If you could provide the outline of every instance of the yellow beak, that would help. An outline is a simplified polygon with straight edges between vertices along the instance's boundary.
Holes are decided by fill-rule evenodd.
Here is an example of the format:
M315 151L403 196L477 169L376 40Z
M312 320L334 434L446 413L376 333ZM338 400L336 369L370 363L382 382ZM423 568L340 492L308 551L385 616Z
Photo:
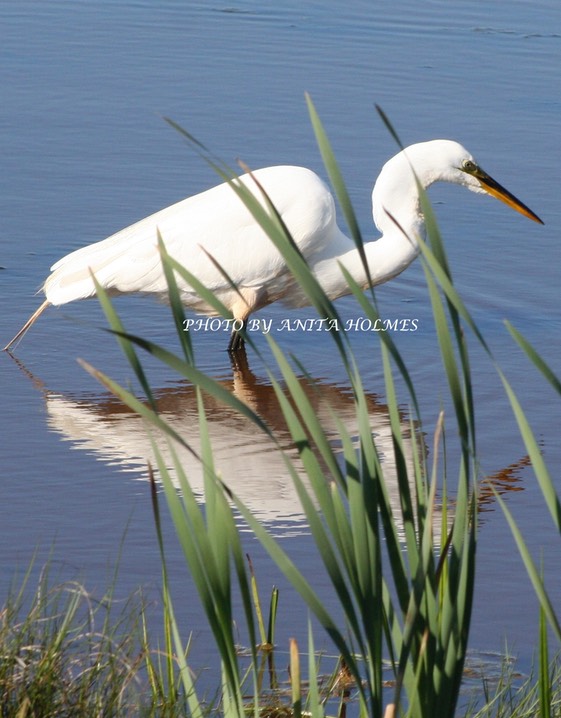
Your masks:
M542 220L530 209L479 167L473 174L479 181L481 185L486 192L500 200L520 213L534 221L544 225Z

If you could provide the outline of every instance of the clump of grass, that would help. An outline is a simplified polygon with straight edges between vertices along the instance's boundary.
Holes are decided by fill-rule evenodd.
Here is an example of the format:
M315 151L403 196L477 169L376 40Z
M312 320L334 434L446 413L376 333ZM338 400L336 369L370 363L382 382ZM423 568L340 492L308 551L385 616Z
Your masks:
M51 582L48 567L43 570L35 589L29 587L29 572L17 593L12 591L0 611L0 714L3 718L60 717L179 715L180 701L171 706L163 692L154 691L147 679L147 668L157 661L156 652L149 649L144 629L145 609L141 595L134 595L120 607L116 606L111 590L100 600L93 597L79 581Z
M547 685L547 704L543 700L544 677L539 659L529 675L523 676L517 673L514 662L505 662L499 680L489 681L485 675L482 676L482 689L472 705L459 714L469 718L532 718L550 716L559 716L561 712L561 658L558 654L548 665L545 676Z
M220 704L189 702L181 689L180 660L148 644L143 599L136 595L124 603L115 618L115 603L109 590L104 598L96 601L78 581L51 582L47 566L35 588L25 582L17 592L10 595L0 611L0 717L5 718L65 718L163 716L178 718L222 714ZM327 673L321 670L324 659L315 651L313 636L310 628L304 654L296 640L291 641L288 653L282 651L283 665L288 662L288 672L281 678L274 667L275 646L260 643L261 669L258 700L254 702L246 696L243 716L258 715L262 718L292 718L295 714L344 715L351 700L349 712L354 715L352 696L356 693L356 685L344 662L330 657L328 663L337 665ZM524 678L517 674L513 662L505 663L502 675L490 682L482 675L482 688L475 705L457 713L466 718L533 718L539 715L559 715L561 707L561 661L558 655L546 668L549 713L543 713L543 668L541 655L536 672ZM255 610L264 611L260 598L255 597ZM239 651L242 660L253 652ZM276 610L274 597L269 608ZM254 590L258 593L253 574Z

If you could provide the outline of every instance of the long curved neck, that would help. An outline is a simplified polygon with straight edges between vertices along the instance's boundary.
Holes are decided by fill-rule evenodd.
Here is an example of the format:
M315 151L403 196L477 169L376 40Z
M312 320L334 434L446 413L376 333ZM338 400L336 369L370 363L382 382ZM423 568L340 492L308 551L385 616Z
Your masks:
M349 289L338 267L339 263L345 267L359 285L364 288L391 280L409 266L419 254L418 237L425 237L425 225L415 173L421 186L426 189L435 181L449 179L434 160L434 148L431 142L413 145L393 157L384 165L373 189L372 197L373 219L382 234L380 238L363 245L368 266L368 275L365 270L359 253L352 242L336 227L337 235L330 244L329 255L320 256L314 268L321 283L332 298L348 293Z
M392 227L378 239L364 244L364 251L368 269L367 275L360 255L357 249L353 249L339 257L339 261L355 279L362 288L367 288L370 284L377 285L389 281L401 273L412 263L419 253L417 238L419 234L418 230L413 233L409 230L405 233L392 222Z
M383 167L373 189L372 198L373 219L382 236L376 241L364 245L373 284L378 284L389 280L401 273L419 254L418 239L425 237L425 221L421 209L419 183L425 190L434 182L444 178L438 168L430 161L434 154L431 142L415 144L391 158Z
M347 237L337 228L338 236L330 245L328 254L324 253L316 259L312 267L322 287L332 300L350 293L350 289L341 269L340 264L351 275L356 283L363 289L389 281L408 267L420 252L415 236L407 236L392 223L392 227L377 240L365 243L364 250L368 271L366 271L360 254L352 240Z
M418 236L424 234L424 218L421 211L419 192L415 174L421 186L425 189L440 178L438 171L431 169L431 164L426 162L427 156L431 155L431 142L413 145L391 158L383 167L373 189L372 198L372 208L374 222L383 235L395 236L396 227L400 227L414 242Z
M399 274L411 264L419 253L418 238L424 238L425 230L424 218L421 211L419 193L412 167L416 166L417 155L426 155L427 149L424 145L415 145L393 157L384 166L375 184L372 195L372 208L374 221L381 234L380 238L364 245L371 284L379 284L390 280ZM365 287L369 283L359 254L355 249L355 254L351 251L341 257L341 261L356 278L360 278L360 283ZM426 176L418 176L422 186L427 187L438 177ZM421 168L426 163L420 162Z

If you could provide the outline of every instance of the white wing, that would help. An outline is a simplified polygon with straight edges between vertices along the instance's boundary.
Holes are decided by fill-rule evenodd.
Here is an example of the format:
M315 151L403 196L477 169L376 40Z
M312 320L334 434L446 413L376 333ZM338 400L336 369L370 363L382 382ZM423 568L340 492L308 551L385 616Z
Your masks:
M45 292L49 302L57 305L96 294L89 270L107 290L114 293L135 292L166 294L167 290L157 246L158 231L162 237L169 254L182 264L206 286L218 295L229 290L229 285L202 249L210 253L239 287L260 288L285 272L284 260L231 187L225 183L162 210L126 228L104 240L71 253L57 262L45 284ZM329 190L316 174L304 168L280 166L258 170L254 174L277 208L304 256L308 258L325 248L336 226L334 202ZM263 202L259 190L249 175L244 175L242 180L255 196ZM182 287L187 294L190 288Z

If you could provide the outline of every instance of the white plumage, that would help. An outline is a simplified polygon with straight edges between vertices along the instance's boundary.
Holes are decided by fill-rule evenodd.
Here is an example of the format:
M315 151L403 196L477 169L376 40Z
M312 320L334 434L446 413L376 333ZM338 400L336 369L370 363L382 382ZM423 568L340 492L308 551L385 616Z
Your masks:
M167 288L157 245L159 233L170 255L182 264L222 301L239 321L244 322L253 311L279 300L295 307L306 302L295 284L281 255L232 188L225 183L165 208L99 242L70 253L53 265L44 286L46 301L8 345L6 350L22 335L49 304L58 305L94 296L95 290L91 275L110 293L143 293L166 296ZM542 222L536 215L482 170L467 150L451 140L436 140L411 146L385 163L371 195L374 221L383 236L364 245L372 284L379 284L393 278L407 267L418 254L417 238L423 235L424 225L415 175L425 189L438 180L462 185L475 192L492 194L535 221ZM327 186L317 175L303 167L277 166L258 170L252 174L269 196L325 292L332 300L350 292L339 265L344 266L361 286L367 287L367 276L353 241L345 236L337 226L334 200ZM212 313L211 309L188 284L178 278L183 302L197 312ZM249 174L240 179L260 202L264 203L260 189ZM233 288L208 255L218 264L235 283L238 291ZM229 349L236 349L244 343L235 335Z

